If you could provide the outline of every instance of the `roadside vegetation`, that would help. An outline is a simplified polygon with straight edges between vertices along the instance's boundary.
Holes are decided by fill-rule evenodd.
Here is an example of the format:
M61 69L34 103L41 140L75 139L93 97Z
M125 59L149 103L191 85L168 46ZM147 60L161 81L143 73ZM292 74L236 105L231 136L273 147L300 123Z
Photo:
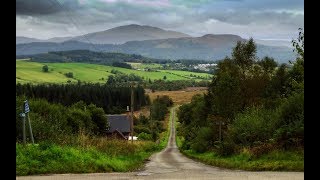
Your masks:
M38 174L65 173L82 173L105 172L125 172L139 169L151 154L164 148L164 143L167 139L166 135L167 127L164 123L164 118L168 111L168 107L172 105L172 100L167 97L161 97L152 104L153 121L146 117L135 118L135 124L142 129L140 133L135 128L135 134L141 139L134 142L123 140L108 138L105 133L109 125L104 109L92 103L87 104L83 101L76 102L69 105L65 105L54 102L50 102L43 98L20 95L16 97L16 176ZM29 115L31 122L35 145L29 144L23 147L22 140L22 121L20 115L22 108L23 101L28 99L30 110ZM31 92L40 92L44 94L49 94L45 88L40 91L34 91L29 88L20 88L21 94L26 94L27 89ZM27 140L30 144L30 133L26 130ZM52 100L59 97L50 96ZM147 130L151 133L149 133L143 130ZM144 121L143 118L148 120Z
M297 59L289 65L285 64L278 65L272 58L266 57L260 60L256 58L256 45L252 39L246 42L238 42L233 50L231 58L227 57L217 65L217 70L206 94L194 96L189 104L182 105L177 113L179 121L178 128L178 144L182 152L188 156L212 165L230 168L250 170L277 170L304 171L304 57L303 53L304 41L304 34L300 31L298 41L293 41L297 55Z
M87 173L110 172L125 172L139 169L147 158L153 153L161 149L155 142L146 141L142 141L131 143L132 142L106 139L105 137L101 138L96 138L84 136L79 136L78 141L61 144L44 142L40 142L35 146L30 144L25 147L19 143L16 144L16 176L40 174L65 173Z

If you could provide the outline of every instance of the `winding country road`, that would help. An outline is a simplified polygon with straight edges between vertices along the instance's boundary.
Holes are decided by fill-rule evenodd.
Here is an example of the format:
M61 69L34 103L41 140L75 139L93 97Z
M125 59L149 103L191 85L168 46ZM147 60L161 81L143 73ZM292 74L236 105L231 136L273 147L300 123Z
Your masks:
M203 164L190 159L180 153L176 145L174 121L174 107L172 110L171 128L169 140L167 147L162 151L151 156L149 162L145 166L143 170L137 172L123 173L104 173L82 174L64 174L56 175L34 176L17 177L16 180L55 180L59 179L78 180L91 179L89 180L123 179L221 179L236 180L240 179L251 180L274 179L281 180L299 180L304 179L304 172L258 172L223 169Z

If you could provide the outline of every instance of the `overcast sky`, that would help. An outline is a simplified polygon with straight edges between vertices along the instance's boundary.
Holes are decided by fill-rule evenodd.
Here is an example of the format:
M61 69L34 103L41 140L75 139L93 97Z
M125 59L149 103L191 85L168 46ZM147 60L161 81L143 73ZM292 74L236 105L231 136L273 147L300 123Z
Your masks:
M106 30L117 26L130 24L149 25L169 30L173 30L185 33L194 36L201 36L207 34L235 34L245 38L251 37L259 39L290 40L298 36L298 28L304 28L304 0L16 0L16 35L44 39L55 37L74 36L94 32Z

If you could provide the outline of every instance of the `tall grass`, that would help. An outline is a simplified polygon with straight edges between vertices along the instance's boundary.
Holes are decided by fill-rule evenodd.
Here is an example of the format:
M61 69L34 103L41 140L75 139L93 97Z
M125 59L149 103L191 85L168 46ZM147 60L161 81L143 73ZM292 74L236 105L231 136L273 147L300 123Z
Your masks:
M122 172L135 170L142 166L144 161L154 152L160 149L156 143L148 141L137 141L133 143L126 141L110 139L99 137L91 137L81 133L78 137L66 138L67 139L73 140L73 143L67 140L58 144L43 141L36 145L28 145L24 147L21 143L16 143L16 176L25 175L55 173L82 173L105 172Z

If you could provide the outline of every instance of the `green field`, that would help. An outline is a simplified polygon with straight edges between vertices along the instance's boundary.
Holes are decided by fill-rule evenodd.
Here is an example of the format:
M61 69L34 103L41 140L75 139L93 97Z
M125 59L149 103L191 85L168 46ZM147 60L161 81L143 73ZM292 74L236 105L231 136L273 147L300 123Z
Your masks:
M45 63L31 62L27 60L16 60L16 83L28 83L26 82L35 83L65 83L69 80L72 82L77 82L77 80L81 80L82 82L105 83L108 76L112 75L111 70L114 69L126 74L130 74L132 73L145 79L145 80L149 79L153 80L162 79L165 75L168 81L178 80L188 80L193 79L197 81L200 81L204 79L198 78L198 76L204 78L213 76L205 73L197 73L184 71L170 70L162 70L155 72L142 71L102 65L82 63ZM47 64L49 68L49 73L42 72L42 66ZM73 72L73 78L67 78L64 74L68 72ZM191 74L197 77L191 77L190 74Z

